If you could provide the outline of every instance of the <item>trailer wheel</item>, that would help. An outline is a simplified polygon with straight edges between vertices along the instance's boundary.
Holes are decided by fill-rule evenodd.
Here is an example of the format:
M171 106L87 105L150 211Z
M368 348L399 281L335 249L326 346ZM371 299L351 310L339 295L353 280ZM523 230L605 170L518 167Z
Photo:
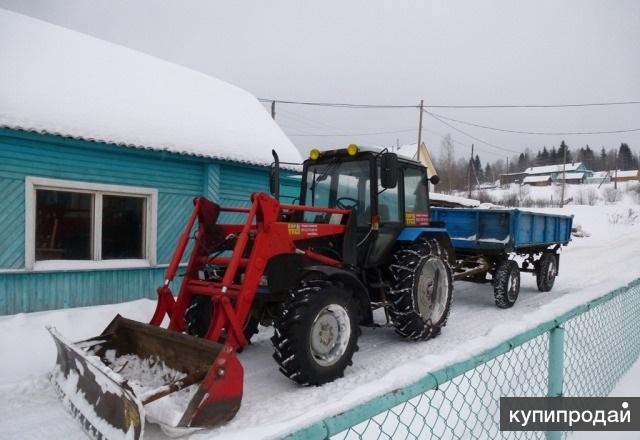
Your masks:
M536 281L539 292L547 292L552 290L557 273L557 259L555 254L551 252L543 252L536 268Z
M391 304L389 314L397 333L406 338L414 341L425 340L438 335L446 324L450 310L453 288L452 273L446 259L442 257L440 247L437 241L422 240L407 247L400 248L393 254L393 262L390 266L391 278L390 286L387 290L387 298Z
M512 260L504 260L498 267L495 274L493 283L494 285L494 296L496 306L503 309L512 307L515 303L518 297L520 286L520 272L518 264Z
M200 337L205 337L209 330L211 323L213 308L213 304L210 297L205 295L193 295L190 304L185 313L186 330L189 335ZM255 317L251 312L243 328L245 337L249 341L254 334L258 333L259 318Z
M274 348L273 357L280 366L280 370L285 376L302 385L320 385L342 377L346 368L351 365L354 352L358 350L357 341L360 334L358 306L350 291L339 285L323 280L302 281L301 286L291 291L287 300L282 306L280 315L276 319L274 325L274 335L271 340Z

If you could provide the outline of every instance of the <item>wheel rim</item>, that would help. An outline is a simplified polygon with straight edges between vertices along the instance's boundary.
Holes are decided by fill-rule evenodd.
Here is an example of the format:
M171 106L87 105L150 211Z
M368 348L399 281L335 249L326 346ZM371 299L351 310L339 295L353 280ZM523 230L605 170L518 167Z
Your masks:
M310 343L310 350L313 357L318 364L325 367L333 365L343 356L346 351L351 332L351 328L349 316L345 308L337 304L332 304L325 307L319 312L311 326Z
M420 271L416 292L418 311L422 318L433 323L438 323L442 318L445 313L448 299L449 285L449 280L444 262L439 259L432 258L425 261Z
M517 299L519 287L519 274L517 270L512 270L509 276L507 287L508 286L507 294L510 301L514 301Z
M546 280L549 282L553 280L556 274L555 271L555 263L554 259L550 259L549 262L546 272L545 277L546 275Z

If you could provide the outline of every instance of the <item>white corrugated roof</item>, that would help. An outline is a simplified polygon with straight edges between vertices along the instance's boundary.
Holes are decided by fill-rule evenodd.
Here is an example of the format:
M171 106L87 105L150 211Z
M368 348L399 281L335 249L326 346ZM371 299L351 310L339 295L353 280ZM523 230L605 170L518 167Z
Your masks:
M585 173L583 172L567 172L565 173L561 173L556 177L561 180L581 179L583 178ZM563 176L567 176L565 177L563 179Z
M617 176L618 178L623 177L638 177L640 171L636 170L628 170L622 171L624 170L618 170L617 172ZM616 171L612 171L611 174L612 177L616 177Z
M528 176L523 179L523 184L530 183L544 182L550 180L552 176L546 175L536 175L534 176Z
M547 174L561 172L563 171L563 164L557 165L551 165L534 167L530 167L525 170L525 174ZM565 164L565 172L574 171L582 165L581 161L574 163L569 163Z
M62 135L71 137L214 158L266 165L271 162L271 149L276 148L283 162L301 162L300 153L253 95L237 87L199 72L111 43L30 17L0 9L0 117L0 126Z

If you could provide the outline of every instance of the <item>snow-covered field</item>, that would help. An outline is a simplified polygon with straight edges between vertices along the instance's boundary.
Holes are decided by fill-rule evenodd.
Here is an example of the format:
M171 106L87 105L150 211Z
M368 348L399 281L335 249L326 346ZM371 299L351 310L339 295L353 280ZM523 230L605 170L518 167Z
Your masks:
M192 438L273 438L303 427L326 416L335 414L367 399L415 381L429 371L477 353L576 305L589 300L640 277L640 205L620 203L614 205L570 206L563 210L550 208L540 211L575 214L574 225L579 223L590 236L574 239L562 253L559 276L551 293L537 292L534 277L524 273L520 297L513 309L501 310L494 307L491 284L456 283L453 308L448 325L437 339L419 343L405 342L389 328L364 329L352 367L347 370L344 378L321 387L301 388L280 374L271 356L270 329L262 328L252 344L239 355L245 369L245 391L241 409L235 418L225 426L192 434ZM154 305L149 299L122 304L0 317L0 353L4 354L0 367L0 438L38 439L43 438L85 438L77 422L66 413L45 377L55 362L55 347L44 325L53 325L72 341L99 334L116 313L145 322L150 318ZM155 425L147 425L145 439L165 438Z

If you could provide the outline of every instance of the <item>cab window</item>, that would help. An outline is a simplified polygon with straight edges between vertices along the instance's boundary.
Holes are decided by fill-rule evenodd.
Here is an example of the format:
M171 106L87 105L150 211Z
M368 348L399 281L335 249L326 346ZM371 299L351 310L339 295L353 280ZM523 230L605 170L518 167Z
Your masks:
M395 187L382 190L380 176L378 179L378 187L381 191L378 196L378 214L381 223L397 222L401 222L401 216L399 202L399 184ZM378 176L380 175L380 171L378 167Z
M428 203L427 192L426 175L422 170L415 168L404 168L404 175L405 203L404 209L406 213L424 212L428 211Z

